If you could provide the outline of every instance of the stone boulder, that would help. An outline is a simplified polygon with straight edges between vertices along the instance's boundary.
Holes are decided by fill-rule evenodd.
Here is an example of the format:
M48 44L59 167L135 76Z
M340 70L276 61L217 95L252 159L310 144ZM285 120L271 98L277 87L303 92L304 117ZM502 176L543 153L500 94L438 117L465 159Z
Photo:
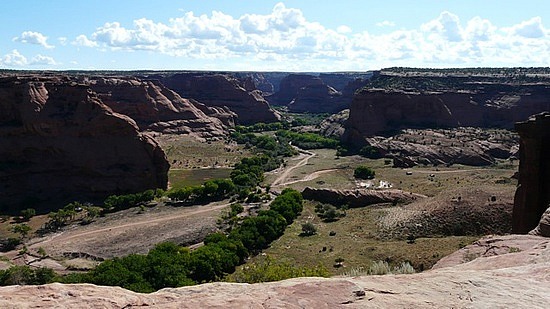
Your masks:
M163 151L156 141L140 133L135 122L127 116L113 112L88 86L73 82L64 76L13 76L0 79L0 205L3 211L15 212L21 208L32 207L42 210L59 207L70 201L94 201L112 194L131 193L153 188L166 188L169 164Z
M184 98L193 99L202 103L209 107L226 107L237 115L236 122L243 125L253 124L259 122L269 123L280 120L280 115L270 107L268 103L262 96L260 90L252 90L253 85L250 81L246 83L236 78L226 74L177 73L177 74L166 75L161 78L161 82Z
M550 199L550 113L546 112L534 116L525 121L516 124L516 129L520 136L520 160L518 186L515 194L513 216L513 232L522 234L527 233L536 227L539 222L542 215L548 207Z

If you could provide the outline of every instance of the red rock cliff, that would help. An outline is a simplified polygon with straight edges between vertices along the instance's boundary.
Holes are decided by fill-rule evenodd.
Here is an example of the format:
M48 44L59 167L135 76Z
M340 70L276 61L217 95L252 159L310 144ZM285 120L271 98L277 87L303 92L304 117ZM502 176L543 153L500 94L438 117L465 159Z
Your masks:
M267 123L280 120L280 115L271 108L268 103L262 96L260 91L247 89L253 86L249 83L244 83L237 79L228 75L220 74L180 73L171 75L165 76L160 80L164 85L178 93L181 97L194 99L210 107L226 107L237 114L237 123L246 125L258 122L263 122Z
M141 130L149 129L169 133L185 133L207 138L223 136L227 134L226 125L233 126L235 114L221 109L216 110L205 106L193 100L183 98L173 91L167 88L157 80L143 80L132 77L93 77L88 79L87 83L103 102L116 112L126 115L135 120Z
M83 201L101 199L108 195L135 192L153 188L165 188L167 184L167 173L169 166L163 151L155 141L139 132L135 122L128 117L114 112L102 102L89 87L69 81L63 77L8 77L0 79L0 204L2 211L16 211L21 207L32 207L43 209L62 206L67 202L76 200Z
M344 136L345 141L355 143L363 141L364 137L404 128L432 127L431 128L464 126L513 128L513 124L541 111L550 110L550 85L546 83L530 83L510 82L507 78L494 79L462 77L411 77L386 75L382 74L372 79L365 88L355 95L350 108L350 115Z
M550 113L546 112L533 116L529 120L522 122L516 123L516 129L520 136L520 161L518 187L515 196L513 214L513 233L518 233L523 234L527 233L536 227L542 215L550 205Z

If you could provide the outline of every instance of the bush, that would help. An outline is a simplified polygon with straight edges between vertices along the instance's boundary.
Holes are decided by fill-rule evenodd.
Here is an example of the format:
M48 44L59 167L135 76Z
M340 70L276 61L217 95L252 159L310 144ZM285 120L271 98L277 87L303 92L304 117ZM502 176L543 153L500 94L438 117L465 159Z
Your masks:
M36 210L32 208L27 208L29 209L22 210L21 213L20 212L23 221L29 221L32 217L36 215Z
M327 269L322 266L310 267L302 267L296 266L286 263L274 262L271 258L267 257L259 262L248 264L244 267L228 277L226 281L244 283L258 283L263 282L278 281L291 278L302 277L329 277L330 275Z
M354 176L355 178L364 179L373 179L375 175L375 171L370 168L366 166L358 166L354 171Z
M302 231L301 235L306 236L311 236L316 234L317 232L317 230L315 226L310 222L305 222L307 223L302 224Z

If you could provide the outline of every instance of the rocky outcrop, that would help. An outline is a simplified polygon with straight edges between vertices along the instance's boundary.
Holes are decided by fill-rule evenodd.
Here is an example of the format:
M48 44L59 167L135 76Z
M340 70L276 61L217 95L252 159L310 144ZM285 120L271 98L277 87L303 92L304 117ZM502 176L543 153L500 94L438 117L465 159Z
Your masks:
M529 234L534 235L546 237L550 237L550 204L549 206L543 214L536 228L529 232Z
M28 76L24 77L8 77L0 79L0 203L3 211L16 211L21 207L34 207L38 209L63 206L67 202L76 200L91 201L104 198L108 195L135 192L153 188L165 188L167 184L167 173L169 166L163 151L155 141L139 132L136 123L127 116L112 112L88 86L77 83L64 76L44 77Z
M361 143L365 137L406 128L432 128L468 126L475 127L496 127L512 129L515 122L525 119L533 114L550 109L550 82L519 81L509 77L493 78L464 76L426 75L427 73L410 73L410 75L399 75L382 71L370 80L366 87L356 94L350 108L350 115L343 140L350 143Z
M394 167L410 167L421 164L437 165L444 164L461 164L473 166L485 166L495 163L497 159L507 159L514 156L517 139L514 134L493 134L489 131L476 128L457 128L452 130L448 129L432 130L433 129L415 130L407 129L398 134L387 137L382 136L366 137L361 145L366 146L376 153L377 157L394 158Z
M178 74L166 75L161 78L161 82L167 87L178 93L181 97L193 99L202 103L209 107L226 107L237 115L237 123L247 125L259 122L269 123L280 120L280 115L271 108L268 103L262 96L260 91L251 89L253 83L246 83L229 75L225 74L177 73Z
M349 117L349 109L345 109L338 113L330 116L319 124L319 131L323 136L339 138L342 136L345 130L344 126L346 121Z
M218 138L227 135L226 125L233 126L233 119L235 115L220 109L211 109L193 100L181 98L178 94L162 85L158 80L143 80L132 77L103 77L99 76L86 78L87 83L93 91L97 93L100 99L114 111L128 116L135 120L141 130L152 130L167 133L187 134L203 138Z
M380 190L370 190L366 189L346 190L322 189L307 187L302 191L302 194L305 199L314 200L322 203L326 203L338 205L347 205L350 207L360 207L382 203L409 203L418 199L426 198L426 196L419 194L394 189Z
M463 248L435 269L412 275L397 275L325 278L299 278L276 282L255 284L211 283L196 286L164 289L150 294L135 293L118 287L97 286L89 284L61 284L57 283L39 286L14 286L0 287L0 307L7 308L125 308L143 306L155 308L354 308L545 308L550 302L550 280L547 275L550 264L550 241L546 238L527 235L511 235L483 239L477 244Z
M548 207L550 201L550 113L546 112L533 116L527 121L516 123L516 129L520 136L520 150L519 152L520 160L518 186L515 197L513 215L513 233L527 233L536 227L542 215Z
M309 85L302 88L298 91L295 97L288 105L288 109L292 112L303 113L307 112L314 113L336 113L348 107L350 101L348 101L343 97L342 93L336 90L330 86L325 84L321 84L317 85Z

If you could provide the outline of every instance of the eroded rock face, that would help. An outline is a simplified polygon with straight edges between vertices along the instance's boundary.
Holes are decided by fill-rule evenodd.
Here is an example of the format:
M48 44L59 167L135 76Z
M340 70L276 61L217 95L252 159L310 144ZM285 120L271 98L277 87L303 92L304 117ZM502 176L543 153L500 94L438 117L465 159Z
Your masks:
M232 125L233 121L231 113L226 111L226 118L221 111L207 108L192 100L182 98L176 93L155 80L142 80L132 77L90 77L87 83L93 91L97 93L102 102L118 113L126 115L135 120L141 130L149 129L166 133L182 133L194 135L205 138L223 137L227 134L225 124ZM217 118L225 119L223 121Z
M180 73L162 77L161 82L169 88L178 93L181 97L193 99L205 104L207 107L226 107L233 112L237 114L237 123L245 125L261 122L268 123L280 120L280 115L271 108L268 103L262 96L260 91L256 90L249 90L255 85L250 82L246 83L228 75L220 74Z
M523 234L528 232L535 228L550 202L550 113L546 112L533 116L527 121L516 123L516 129L520 136L520 160L518 186L514 200L513 221L513 232Z
M338 113L330 116L319 124L319 129L321 134L325 136L339 138L342 136L345 130L344 126L346 121L349 117L349 109L345 109Z
M337 113L348 108L352 100L355 91L365 85L367 81L366 74L342 73L335 73L331 74L321 74L317 76L306 74L290 74L281 81L280 88L278 92L267 98L275 104L288 106L289 111L301 113L307 112L314 113Z
M140 294L117 287L96 286L89 284L50 284L39 286L14 286L0 287L0 308L23 308L27 307L44 308L119 308L145 306L156 308L347 308L544 308L550 303L550 280L547 275L550 264L550 241L546 238L527 235L511 235L483 239L477 244L463 248L436 269L410 275L398 275L322 278L298 278L277 282L254 284L212 283L188 287L164 289L150 294Z
M409 203L418 199L426 198L426 196L419 194L394 189L380 190L369 190L365 189L347 190L338 190L306 187L302 192L303 197L306 199L313 200L324 203L343 205L347 205L350 207L360 207L373 204L397 202L402 203Z
M112 112L88 86L72 82L66 77L30 77L7 77L0 80L0 189L2 211L15 211L21 207L33 207L39 209L62 206L67 202L76 200L91 201L104 198L108 195L142 191L152 188L166 188L169 164L163 151L156 141L138 132L137 124L127 116Z
M365 137L405 128L431 128L454 127L496 127L512 129L515 122L525 119L535 113L550 109L549 93L550 87L549 83L513 83L506 77L492 79L457 76L396 76L384 71L373 77L366 87L356 94L350 108L350 115L344 138L348 143L360 143Z

